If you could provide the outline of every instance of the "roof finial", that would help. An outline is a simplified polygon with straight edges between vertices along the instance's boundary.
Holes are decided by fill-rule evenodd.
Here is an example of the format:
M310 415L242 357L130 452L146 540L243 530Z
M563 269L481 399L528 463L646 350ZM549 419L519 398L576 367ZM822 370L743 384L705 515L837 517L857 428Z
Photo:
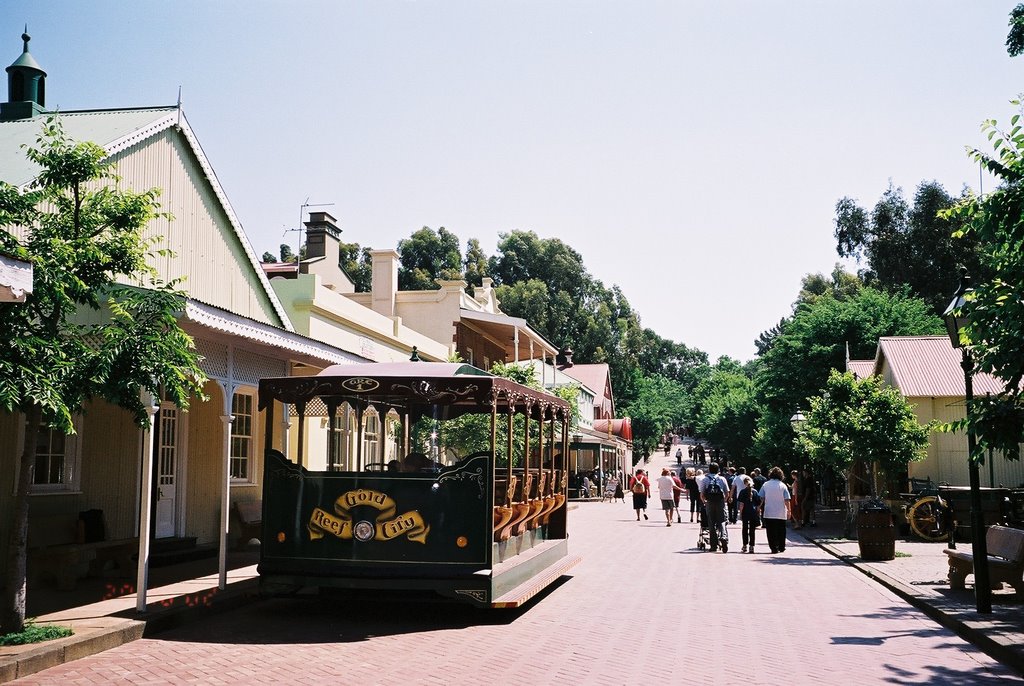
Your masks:
M24 43L23 50L24 52L28 52L28 44L31 38L27 32L27 22L25 25L24 31L21 37Z

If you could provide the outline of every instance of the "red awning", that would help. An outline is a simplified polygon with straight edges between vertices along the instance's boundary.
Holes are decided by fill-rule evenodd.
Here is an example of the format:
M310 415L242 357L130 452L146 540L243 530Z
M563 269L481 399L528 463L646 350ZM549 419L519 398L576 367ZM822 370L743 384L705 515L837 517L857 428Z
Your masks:
M600 419L594 420L594 431L600 433L604 433L610 436L614 435L629 441L632 441L632 435L630 417L616 419Z

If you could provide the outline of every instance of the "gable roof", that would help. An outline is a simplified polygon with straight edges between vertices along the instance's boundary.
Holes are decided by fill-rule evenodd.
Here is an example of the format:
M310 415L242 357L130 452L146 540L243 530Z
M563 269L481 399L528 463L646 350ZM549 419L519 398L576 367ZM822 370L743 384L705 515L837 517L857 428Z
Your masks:
M866 378L874 373L875 359L871 359L869 360L847 360L847 371L852 372L857 379L862 379Z
M180 133L193 153L263 289L284 329L295 331L272 287L212 167L181 109L175 106L145 108L88 110L57 112L67 135L77 141L92 141L104 148L110 156L172 128ZM23 146L36 144L42 122L48 114L33 118L0 122L0 178L22 189L34 180L40 169L25 157Z
M947 336L916 336L912 337L880 337L874 365L874 373L881 373L884 363L888 364L892 378L892 383L905 397L963 397L965 393L964 373L961 364L961 353L953 347ZM978 372L973 375L973 390L975 394L998 393L1003 390L1002 382L990 374Z
M595 403L600 405L609 415L614 415L614 399L610 376L610 369L608 363L595 363L593 364L574 364L570 366L560 365L558 369L569 376L578 380L591 389L596 393Z

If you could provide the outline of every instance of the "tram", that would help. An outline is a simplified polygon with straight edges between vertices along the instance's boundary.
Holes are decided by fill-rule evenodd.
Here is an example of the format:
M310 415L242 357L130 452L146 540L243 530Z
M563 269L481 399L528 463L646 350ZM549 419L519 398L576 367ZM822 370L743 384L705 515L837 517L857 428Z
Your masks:
M282 445L291 455L269 448L264 462L262 539L259 567L262 594L292 593L307 587L428 591L483 607L508 608L522 605L580 561L569 554L567 542L567 465L570 406L558 397L465 364L416 362L334 365L313 376L262 379L259 384L258 404L266 413L266 446ZM371 430L387 429L367 440L367 413L375 419ZM287 437L274 436L290 424L277 413L287 413L292 428ZM306 455L310 446L323 449L325 456Z

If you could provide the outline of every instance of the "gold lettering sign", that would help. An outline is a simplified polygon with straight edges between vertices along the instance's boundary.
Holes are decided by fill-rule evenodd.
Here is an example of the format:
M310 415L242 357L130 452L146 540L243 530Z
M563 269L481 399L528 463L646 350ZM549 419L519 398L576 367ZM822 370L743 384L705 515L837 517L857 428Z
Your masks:
M414 510L396 516L397 505L391 497L384 493L369 489L357 489L343 494L335 500L333 514L319 508L314 508L307 526L311 540L318 540L326 534L331 534L343 540L351 540L354 536L354 527L351 512L354 507L367 506L376 509L378 512L372 525L374 530L372 540L389 541L404 536L413 541L425 544L430 528L418 511ZM365 539L360 535L356 535L361 540Z

